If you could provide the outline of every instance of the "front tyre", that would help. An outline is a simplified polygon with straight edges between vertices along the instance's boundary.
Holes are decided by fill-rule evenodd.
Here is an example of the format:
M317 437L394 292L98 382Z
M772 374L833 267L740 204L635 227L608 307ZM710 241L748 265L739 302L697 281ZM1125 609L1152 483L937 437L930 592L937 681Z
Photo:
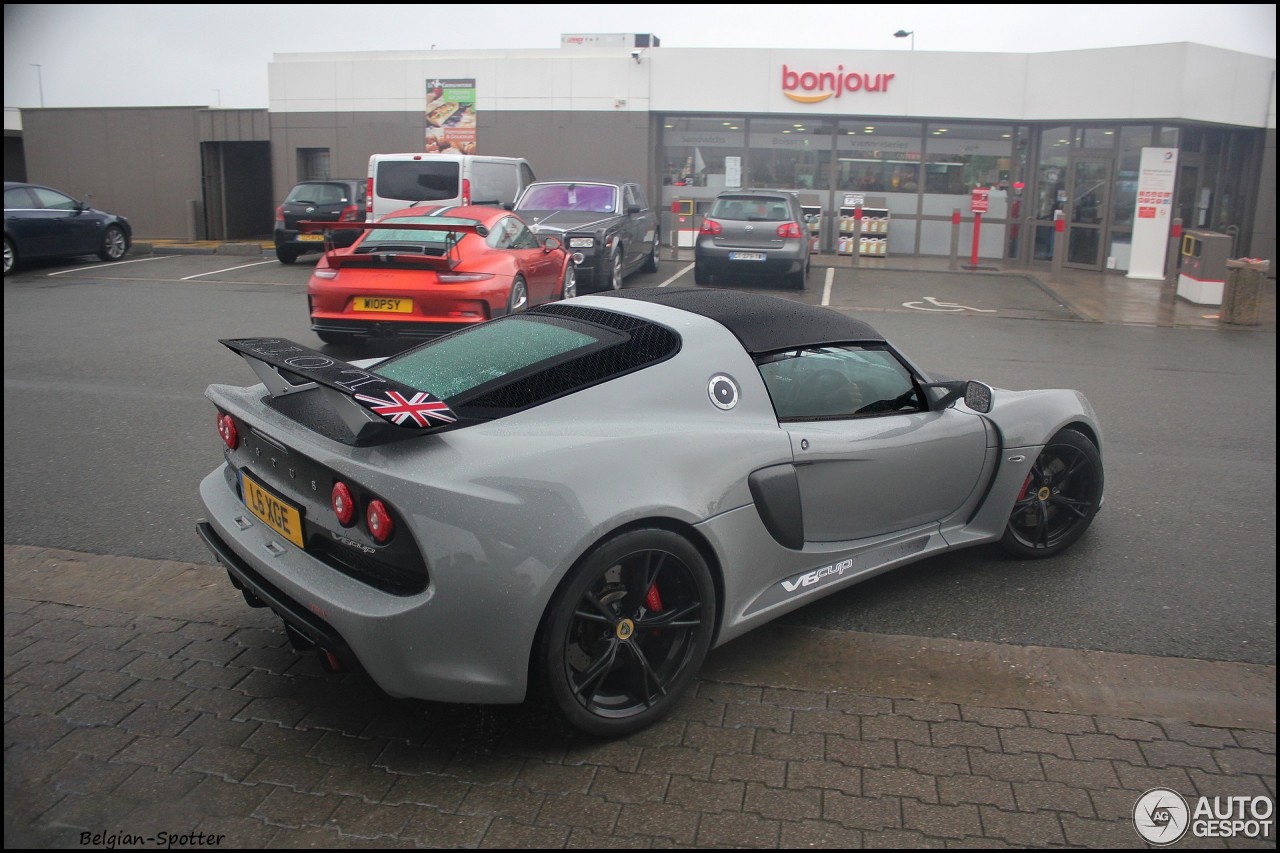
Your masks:
M1100 506L1103 494L1104 477L1099 450L1089 438L1074 429L1063 429L1050 439L1037 458L1016 501L1007 527L1000 544L1011 555L1021 558L1044 558L1059 554L1076 541L1089 526Z
M618 737L646 728L668 714L694 679L712 643L716 610L715 589L708 566L697 549L683 537L665 529L649 528L625 532L597 547L574 567L551 601L540 637L538 660L554 703L573 727L596 736Z
M105 228L101 245L97 254L102 261L110 262L120 260L126 253L129 247L129 239L119 226L112 225Z
M276 256L280 263L288 265L293 264L298 260L299 253L293 249L277 246L276 249Z

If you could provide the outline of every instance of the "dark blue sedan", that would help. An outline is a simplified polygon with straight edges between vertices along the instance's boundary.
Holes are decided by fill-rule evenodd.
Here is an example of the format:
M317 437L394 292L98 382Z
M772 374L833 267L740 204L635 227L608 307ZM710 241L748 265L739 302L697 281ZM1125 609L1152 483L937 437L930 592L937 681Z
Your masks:
M20 263L33 259L95 255L104 261L117 261L126 254L132 242L132 229L124 217L91 208L85 203L49 187L26 183L4 182L5 219L4 228L4 272L6 276Z

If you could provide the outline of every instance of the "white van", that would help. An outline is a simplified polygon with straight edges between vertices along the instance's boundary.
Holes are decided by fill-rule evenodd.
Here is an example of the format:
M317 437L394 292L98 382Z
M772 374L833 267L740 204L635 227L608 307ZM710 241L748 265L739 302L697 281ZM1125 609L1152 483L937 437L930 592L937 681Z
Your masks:
M476 155L453 155L432 153L373 154L369 160L367 221L372 222L393 211L413 206L472 205L495 205L512 204L526 186L536 179L528 162L522 158Z

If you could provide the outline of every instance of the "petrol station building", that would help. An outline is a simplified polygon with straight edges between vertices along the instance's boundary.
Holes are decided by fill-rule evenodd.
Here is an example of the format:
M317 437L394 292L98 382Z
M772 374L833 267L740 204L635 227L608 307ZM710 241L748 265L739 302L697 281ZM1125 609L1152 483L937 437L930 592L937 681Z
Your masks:
M364 177L370 154L426 150L428 136L469 141L476 153L525 157L540 178L625 178L640 181L663 214L664 242L685 241L717 192L736 187L774 187L798 191L819 249L830 254L868 252L844 239L853 208L863 207L862 235L882 257L948 255L955 211L962 210L962 241L971 240L973 190L987 191L978 244L979 257L1023 266L1049 262L1056 219L1065 222L1066 266L1123 273L1130 267L1144 148L1172 151L1172 186L1162 210L1188 227L1229 235L1232 256L1275 257L1275 59L1183 43L1045 53L673 48L646 34L563 35L560 47L546 49L276 54L268 67L269 109L24 110L25 161L31 179L76 192L100 179L88 171L105 153L80 154L106 135L117 175L93 197L96 204L131 215L143 236L234 238L270 232L271 211L292 185L301 179ZM159 165L169 176L169 197L154 179L158 139L169 143ZM128 190L130 177L148 189Z

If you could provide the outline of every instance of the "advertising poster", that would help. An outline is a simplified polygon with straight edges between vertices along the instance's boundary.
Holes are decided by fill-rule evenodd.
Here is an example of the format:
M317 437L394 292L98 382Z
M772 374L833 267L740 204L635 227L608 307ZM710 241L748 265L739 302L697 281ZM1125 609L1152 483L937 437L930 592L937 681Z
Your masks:
M426 81L425 132L425 151L429 153L446 152L450 153L471 154L477 153L475 78L469 79L435 79Z
M1165 278L1165 265L1171 227L1177 163L1177 149L1144 147L1141 152L1139 177L1136 195L1129 278L1160 280Z

